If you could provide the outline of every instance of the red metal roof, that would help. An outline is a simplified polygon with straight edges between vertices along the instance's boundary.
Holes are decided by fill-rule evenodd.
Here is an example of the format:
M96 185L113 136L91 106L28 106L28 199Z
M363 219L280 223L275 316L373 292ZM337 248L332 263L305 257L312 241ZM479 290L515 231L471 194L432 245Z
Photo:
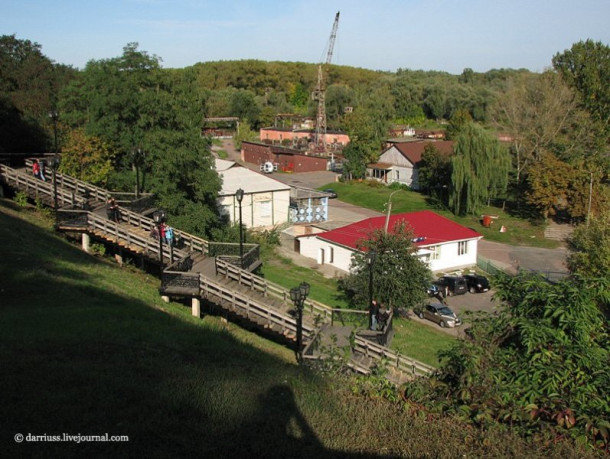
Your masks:
M429 210L415 212L390 215L388 230L390 233L397 222L404 221L413 230L415 238L426 238L414 243L418 247L422 247L444 243L479 238L483 237L480 233L452 221ZM382 216L367 219L329 231L317 234L319 238L357 250L357 244L359 240L366 238L371 231L384 228L386 217Z

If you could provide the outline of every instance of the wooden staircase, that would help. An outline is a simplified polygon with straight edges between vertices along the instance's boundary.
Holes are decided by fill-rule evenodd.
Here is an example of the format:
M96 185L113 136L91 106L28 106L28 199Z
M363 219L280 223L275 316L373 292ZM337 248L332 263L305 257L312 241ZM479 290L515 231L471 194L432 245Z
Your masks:
M173 255L177 261L163 270L161 292L166 295L205 299L221 308L225 313L258 329L292 342L296 340L297 328L296 311L290 299L289 291L234 265L220 257L209 257L210 242L179 230L175 230L176 236L180 238L184 245L173 249ZM58 215L67 217L57 226L60 230L85 232L131 252L148 258L154 261L160 259L159 242L150 236L150 231L156 225L152 219L125 208L120 208L121 222L117 223L107 220L104 203L110 192L61 174L56 174L57 181L61 184L57 189ZM359 373L368 374L382 362L386 362L388 367L386 377L391 381L399 384L414 377L429 374L434 369L422 363L399 355L387 348L357 336L354 341L348 344L351 350L348 366ZM32 198L37 198L47 205L54 206L53 184L36 179L29 174L29 170L17 170L0 164L0 180L7 185L25 192ZM320 359L321 355L314 355L316 341L320 336L319 324L332 324L333 311L327 306L309 299L305 303L303 319L303 333L304 343L311 353L306 359ZM163 244L163 261L169 263L171 252L169 247Z

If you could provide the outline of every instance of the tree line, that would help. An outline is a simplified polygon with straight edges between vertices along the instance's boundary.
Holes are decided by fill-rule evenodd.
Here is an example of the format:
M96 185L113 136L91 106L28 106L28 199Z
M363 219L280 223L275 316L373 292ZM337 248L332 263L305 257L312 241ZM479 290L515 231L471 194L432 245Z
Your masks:
M478 212L482 205L501 201L529 217L559 216L579 221L608 207L608 154L610 134L608 84L610 53L608 46L588 40L552 57L553 68L540 74L521 69L495 69L481 74L467 68L459 75L401 69L390 73L329 64L325 70L327 79L326 108L329 128L347 131L353 141L344 149L346 175L363 178L367 164L379 158L391 124L444 129L456 145L454 155L448 159L430 147L422 159L419 182L424 191L457 214ZM66 159L65 170L87 180L121 190L134 189L134 151L143 151L144 190L156 192L163 206L179 215L181 209L198 215L197 223L187 224L189 230L210 232L218 218L213 197L221 184L210 170L209 140L200 137L203 117L237 116L244 122L241 137L256 136L257 129L274 124L277 113L293 113L315 118L316 103L311 96L317 82L317 65L296 62L228 61L199 63L182 69L163 69L159 58L139 49L137 42L126 45L120 57L89 61L82 71L50 61L39 44L7 35L0 37L0 152L37 152L53 150L54 128L49 112L59 113L59 144ZM508 141L499 143L498 133Z

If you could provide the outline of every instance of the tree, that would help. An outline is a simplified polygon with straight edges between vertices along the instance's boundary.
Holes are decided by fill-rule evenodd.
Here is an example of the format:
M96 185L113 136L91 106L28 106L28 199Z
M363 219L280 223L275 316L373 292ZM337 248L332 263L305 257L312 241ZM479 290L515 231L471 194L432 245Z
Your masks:
M379 302L384 303L392 307L412 308L422 302L426 297L425 285L431 281L431 273L426 264L416 255L417 249L413 243L413 231L406 226L405 221L398 221L388 233L381 229L372 231L358 243L358 250L352 256L351 271L350 275L340 280L339 288L344 291L353 306L363 309L368 308L370 267L367 261L367 254L373 249L376 253L376 260L373 266L373 297Z
M607 135L610 128L610 86L608 82L610 75L610 47L600 42L590 40L581 41L573 45L571 49L555 55L552 60L554 68L558 71L569 86L577 90L581 96L582 102L586 108L602 125Z
M506 191L510 166L510 157L507 150L501 145L498 140L476 124L472 123L466 125L461 129L454 146L454 154L451 159L452 174L451 178L453 186L450 192L449 204L456 215L476 213L481 206L492 198L500 197Z
M591 149L591 124L586 113L579 109L574 93L552 72L546 72L541 75L525 75L510 81L509 89L499 97L492 109L492 116L497 127L510 136L517 184L521 182L523 172L532 165L539 163L545 153L552 153L564 160L581 156Z
M528 168L526 178L527 185L526 194L526 202L538 210L545 220L551 215L555 215L558 211L567 209L568 205L568 191L573 175L573 168L568 164L559 160L553 155L549 153L544 153L540 155L540 160Z
M62 172L81 180L100 186L106 186L110 175L112 171L112 155L107 146L99 139L85 134L83 130L79 128L70 131L63 149L61 166Z
M34 152L49 151L53 143L53 127L48 113L56 108L57 99L60 88L74 72L66 66L56 65L42 53L40 45L31 41L15 39L15 35L0 37L0 151L25 152Z
M450 156L443 154L431 143L425 146L418 169L418 183L421 190L430 195L435 197L445 204L448 197L448 193L451 183L451 161Z
M500 302L497 313L474 317L467 339L459 340L453 348L441 355L442 367L430 383L422 382L423 387L406 387L406 396L422 401L431 399L442 404L444 412L458 412L482 427L498 421L525 435L550 432L552 437L570 436L600 447L608 447L610 438L610 401L606 395L610 377L610 337L605 319L597 306L600 296L609 297L610 277L585 280L575 277L556 284L548 283L538 276L524 273L514 277L500 275L495 281L496 299Z
M582 224L576 228L568 240L568 245L570 253L567 259L568 268L572 273L587 277L610 278L610 215L607 213L603 213L596 217L591 218L587 224Z
M449 124L447 128L447 138L450 140L456 138L461 128L470 123L472 123L473 119L468 110L462 108L456 110L452 115L450 119Z

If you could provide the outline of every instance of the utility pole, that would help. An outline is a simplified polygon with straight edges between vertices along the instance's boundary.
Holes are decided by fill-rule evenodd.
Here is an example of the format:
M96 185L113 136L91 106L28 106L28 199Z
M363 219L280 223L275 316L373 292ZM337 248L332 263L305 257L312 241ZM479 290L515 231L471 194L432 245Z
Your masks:
M388 205L386 217L384 229L384 231L387 235L388 231L389 223L392 205L392 201L391 200L393 195L400 190L395 190L390 194L388 202Z

